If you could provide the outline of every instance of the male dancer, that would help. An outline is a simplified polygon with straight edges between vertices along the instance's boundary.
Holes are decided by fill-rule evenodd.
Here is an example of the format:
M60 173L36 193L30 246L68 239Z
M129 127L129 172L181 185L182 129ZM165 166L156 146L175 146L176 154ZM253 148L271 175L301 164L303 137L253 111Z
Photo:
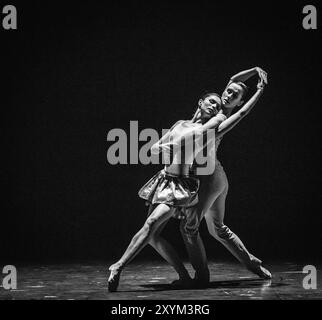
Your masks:
M238 236L234 233L224 224L225 202L228 190L228 181L225 172L218 159L213 159L209 154L208 161L215 161L215 170L212 175L204 176L199 176L201 183L199 193L199 203L193 208L187 210L185 219L181 219L180 228L190 259L192 265L195 270L195 281L202 286L209 284L209 270L207 264L205 249L198 230L201 220L205 217L209 233L220 242L241 262L251 271L263 279L269 279L272 277L270 272L262 266L262 261L257 258L249 252ZM232 77L222 95L223 106L222 109L227 118L219 127L216 136L216 150L225 133L232 129L251 109L256 103L263 92L265 84L267 84L267 73L260 68L257 67L241 72ZM233 109L243 104L243 98L247 90L244 81L257 74L259 78L256 92L244 106L237 113L232 114Z

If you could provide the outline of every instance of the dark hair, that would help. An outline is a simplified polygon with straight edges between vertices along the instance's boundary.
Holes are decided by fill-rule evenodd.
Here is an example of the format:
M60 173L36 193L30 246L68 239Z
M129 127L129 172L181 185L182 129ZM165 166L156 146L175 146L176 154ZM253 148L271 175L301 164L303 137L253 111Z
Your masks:
M210 96L214 96L212 95L216 96L221 99L221 96L219 94L210 92L206 92L199 98L203 100Z
M219 94L211 92L206 92L199 98L203 100L204 100L210 96L215 96L219 98L220 102L220 108L222 107L222 103L221 96Z
M220 100L221 102L221 96L219 94L211 92L206 91L206 92L201 95L199 99L199 100L201 99L203 100L210 96L217 96ZM197 111L195 111L194 110L193 117L196 112ZM222 106L222 101L221 104Z

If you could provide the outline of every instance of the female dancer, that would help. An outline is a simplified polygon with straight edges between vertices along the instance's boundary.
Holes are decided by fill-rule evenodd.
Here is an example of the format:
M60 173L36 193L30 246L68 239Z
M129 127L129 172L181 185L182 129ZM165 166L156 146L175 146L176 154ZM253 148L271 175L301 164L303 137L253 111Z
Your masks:
M204 135L209 133L209 129L213 133L219 124L227 118L222 113L218 111L222 104L220 96L216 94L208 94L199 100L198 115L195 116L193 120L179 121L151 148L151 153L158 153L162 150L166 157L166 163L165 168L158 173L143 186L139 192L139 196L150 203L149 213L148 217L143 226L133 238L120 260L114 264L109 268L110 274L108 281L108 287L109 291L116 291L118 286L120 275L123 268L149 243L173 266L179 275L179 281L186 282L191 279L183 264L173 248L168 242L160 236L160 232L170 217L175 216L175 208L185 208L195 204L197 200L199 185L199 179L189 176L189 170L194 160L196 154L204 147L203 140ZM182 160L182 150L186 156ZM208 139L210 143L214 139ZM194 143L195 148L190 146Z
M203 244L198 231L200 221L205 217L209 233L220 242L241 262L251 271L264 279L271 279L271 273L261 265L261 260L250 254L238 236L231 231L224 223L225 206L225 202L228 190L228 181L224 169L216 158L215 169L213 174L207 176L199 177L201 183L199 193L199 203L193 208L186 211L186 219L181 221L180 228L191 262L196 272L195 278L200 285L206 285L209 281L209 273L205 251ZM227 120L223 121L217 129L215 146L216 152L223 135L233 128L252 108L256 103L263 92L265 84L267 84L267 73L260 68L256 67L249 70L243 71L232 77L222 95L222 111L227 116ZM243 82L257 73L259 77L259 81L257 85L257 91L245 105L238 111L232 115L232 111L243 103L242 99L247 89ZM209 155L209 161L213 161Z

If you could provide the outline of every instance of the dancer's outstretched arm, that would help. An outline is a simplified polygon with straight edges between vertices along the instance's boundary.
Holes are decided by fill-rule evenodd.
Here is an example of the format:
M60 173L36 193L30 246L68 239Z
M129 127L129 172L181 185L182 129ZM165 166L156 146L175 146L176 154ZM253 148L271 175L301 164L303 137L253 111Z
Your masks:
M153 154L157 154L161 152L160 147L161 144L165 144L165 143L169 142L169 138L170 134L174 127L182 121L183 120L179 120L161 137L161 139L154 144L152 145L151 149L151 153Z
M181 138L183 142L188 136L192 136L194 134L200 135L204 134L209 130L218 128L218 127L223 121L227 119L227 117L221 112L218 113L218 114L199 127L193 128L185 133ZM168 142L170 147L171 142L169 140L170 133L173 128L179 123L183 120L181 120L172 126L172 127L162 138L151 147L151 153L156 154L157 154L161 151L160 148L160 144L163 144L163 149Z
M208 130L213 129L217 129L220 125L222 123L228 118L220 111L217 115L213 117L204 124L202 125L200 129L202 133L204 133Z
M219 137L223 135L229 131L243 119L252 109L255 105L262 94L264 89L265 83L265 82L264 78L260 78L259 82L257 85L257 89L256 93L252 96L242 108L220 124L217 131L216 137Z
M181 139L181 143L185 143L189 138L199 139L201 137L205 135L207 135L207 139L213 139L216 132L216 130L221 123L227 119L228 118L224 115L222 111L219 111L218 113L203 124L199 126L193 127L189 130L185 131L180 138Z

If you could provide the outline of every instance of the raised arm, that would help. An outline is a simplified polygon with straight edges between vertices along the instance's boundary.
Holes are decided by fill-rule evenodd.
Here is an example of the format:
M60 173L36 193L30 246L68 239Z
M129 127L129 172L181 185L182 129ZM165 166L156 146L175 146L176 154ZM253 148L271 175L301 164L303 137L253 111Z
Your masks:
M240 72L232 76L229 81L227 85L227 87L230 83L235 82L244 82L248 80L250 78L255 75L257 75L261 78L264 78L265 83L267 84L267 75L265 71L259 67L253 67L255 68L248 69Z
M264 78L260 78L259 82L257 85L257 90L256 92L247 102L241 109L232 115L226 120L221 123L218 128L216 136L217 138L223 135L229 131L243 119L251 110L255 105L262 94L264 89L265 84L265 80Z

